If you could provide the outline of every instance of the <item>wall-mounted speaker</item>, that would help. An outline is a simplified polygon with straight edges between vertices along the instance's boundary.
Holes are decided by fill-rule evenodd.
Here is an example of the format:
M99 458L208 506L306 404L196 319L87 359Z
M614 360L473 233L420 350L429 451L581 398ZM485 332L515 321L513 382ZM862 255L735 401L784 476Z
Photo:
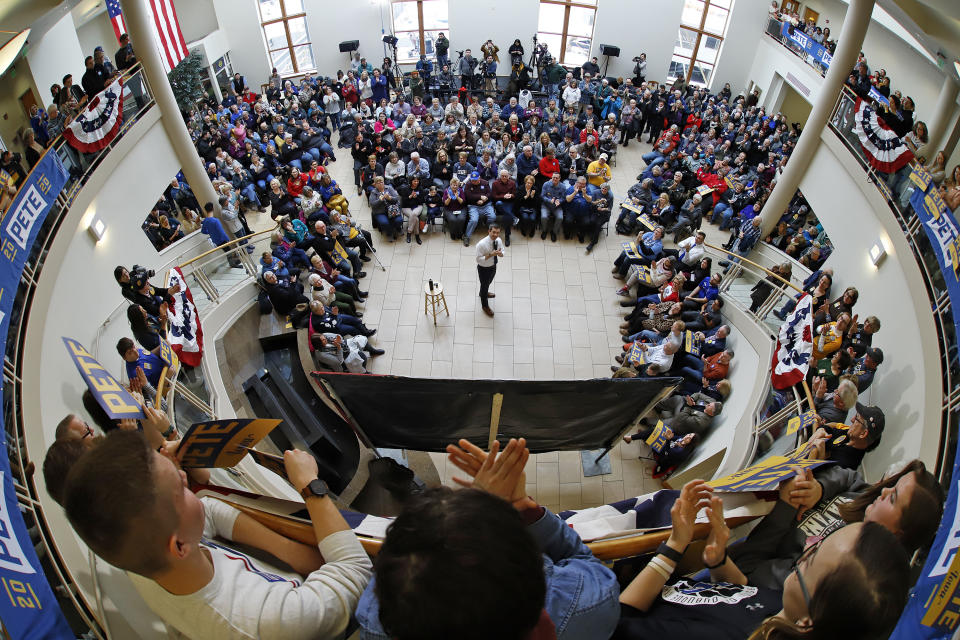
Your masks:
M601 44L600 49L601 54L605 56L615 57L619 57L620 53L620 48L616 46Z
M359 40L351 40L349 41L344 41L339 43L339 48L340 52L349 52L356 51L359 47Z

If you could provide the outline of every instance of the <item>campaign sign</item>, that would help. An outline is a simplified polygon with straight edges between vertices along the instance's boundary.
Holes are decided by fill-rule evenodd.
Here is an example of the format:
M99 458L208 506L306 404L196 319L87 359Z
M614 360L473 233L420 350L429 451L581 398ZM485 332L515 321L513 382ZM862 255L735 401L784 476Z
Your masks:
M22 517L8 455L0 458L0 617L5 632L13 639L34 638L73 639L75 635L63 615L45 575ZM0 225L0 347L5 343L9 328L9 320L26 261L34 247L38 233L57 197L65 186L68 174L56 152L51 151L45 154L29 174L12 199ZM0 445L6 445L6 429L0 429ZM0 181L10 179L9 174L5 174Z
M636 242L622 242L622 249L625 254L626 253L627 257L633 259L641 258L642 257L639 252L637 246Z
M160 349L159 356L163 361L166 366L172 370L176 370L179 366L179 359L176 353L168 342L164 339L160 337Z
M698 357L701 355L702 342L693 331L686 330L684 334L684 350L691 355Z
M100 406L104 409L111 419L118 420L131 418L138 419L143 417L143 412L140 405L130 392L126 390L112 374L104 367L76 340L66 337L61 337L68 352L81 375Z
M633 366L638 368L642 365L646 365L645 352L641 347L641 343L639 341L635 341L632 345L625 358L625 363L628 363Z
M795 469L812 469L825 464L832 464L832 461L799 459L795 457L771 456L770 458L725 477L714 480L706 483L716 491L721 492L765 491L776 490L781 482L795 475Z
M832 61L832 56L826 48L800 29L796 28L791 31L790 24L783 23L781 29L781 34L786 38L790 40L798 47L803 50L805 54L811 56L815 61L825 68L829 66Z
M786 435L791 435L802 429L807 429L816 424L816 412L812 410L792 418L787 422Z
M235 466L248 452L248 448L253 447L276 427L283 420L277 419L226 419L193 424L183 438L176 452L182 468L221 468Z
M630 265L630 273L638 278L639 282L651 287L655 287L655 285L649 270L645 265Z
M893 640L926 640L952 637L960 627L960 594L958 588L960 577L960 511L957 507L960 496L960 450L955 454L951 482L940 525L925 564L898 624L891 636ZM938 190L922 169L914 169L909 178L917 187L911 197L910 202L928 238L939 262L950 300L953 305L960 305L960 260L960 234L956 220L943 201ZM960 330L960 314L954 314L955 330Z
M289 481L286 471L283 457L262 452L248 447L244 447L247 451L248 455L258 464L265 467Z
M669 439L667 435L667 431L668 427L660 419L657 423L650 435L645 441L655 453L661 453L666 449Z

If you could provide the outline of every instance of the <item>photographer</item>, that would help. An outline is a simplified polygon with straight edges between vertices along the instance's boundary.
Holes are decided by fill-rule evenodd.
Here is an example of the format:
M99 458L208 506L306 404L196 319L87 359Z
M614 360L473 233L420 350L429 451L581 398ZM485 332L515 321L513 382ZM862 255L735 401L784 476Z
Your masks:
M633 71L634 75L633 84L638 87L645 81L646 71L647 65L646 54L641 52L640 56L633 58L635 65Z
M458 61L457 66L457 72L461 79L461 88L473 89L473 83L472 79L478 62L472 55L471 49L467 49L463 52L459 52L461 56Z
M449 65L449 58L448 53L450 44L443 32L440 32L435 43L436 56L438 69Z
M114 271L115 279L120 286L123 297L140 306L152 316L161 318L161 306L169 300L172 296L180 291L179 284L169 288L157 287L150 284L148 279L154 276L155 272L138 265L133 265L132 269L128 271L124 266L117 266Z

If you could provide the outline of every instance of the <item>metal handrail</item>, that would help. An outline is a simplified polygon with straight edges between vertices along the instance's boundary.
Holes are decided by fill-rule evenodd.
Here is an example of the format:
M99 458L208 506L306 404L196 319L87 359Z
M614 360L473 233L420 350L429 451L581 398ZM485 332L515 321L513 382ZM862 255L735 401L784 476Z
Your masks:
M270 229L253 233L242 237L235 238L235 239L206 251L195 257L186 261L178 266L182 269L193 264L210 255L217 252L222 252L225 248L234 249L242 243L256 237L264 235L271 234L280 229L280 225L278 224Z
M707 243L703 243L706 247L725 254L729 257L737 259L738 261L747 263L764 272L769 276L772 276L784 284L794 289L799 293L803 293L803 290L786 279L753 261L747 258L721 247L717 247Z

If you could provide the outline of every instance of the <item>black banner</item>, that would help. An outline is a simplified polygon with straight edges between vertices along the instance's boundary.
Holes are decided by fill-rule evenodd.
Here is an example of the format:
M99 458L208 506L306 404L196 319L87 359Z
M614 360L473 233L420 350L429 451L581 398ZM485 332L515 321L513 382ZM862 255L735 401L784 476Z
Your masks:
M498 440L505 444L511 437L525 437L531 453L606 448L656 400L664 397L681 382L681 378L636 378L552 381L431 379L323 372L312 372L315 378L328 384L362 430L376 447L442 452L446 445L464 438L486 449L495 395L502 394L498 427Z

